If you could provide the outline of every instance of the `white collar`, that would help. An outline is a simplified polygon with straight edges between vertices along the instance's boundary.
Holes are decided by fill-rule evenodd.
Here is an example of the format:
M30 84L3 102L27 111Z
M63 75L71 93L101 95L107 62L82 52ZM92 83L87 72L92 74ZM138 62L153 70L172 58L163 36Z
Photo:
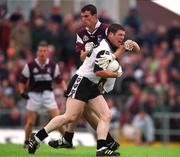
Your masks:
M44 67L45 65L49 64L49 59L46 59L46 60L45 64L41 64L38 59L37 57L35 60L35 61L40 67Z

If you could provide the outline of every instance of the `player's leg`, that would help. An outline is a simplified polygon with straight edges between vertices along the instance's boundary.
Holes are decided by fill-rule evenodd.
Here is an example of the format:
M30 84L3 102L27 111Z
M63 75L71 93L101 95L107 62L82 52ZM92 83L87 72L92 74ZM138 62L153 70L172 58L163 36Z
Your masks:
M81 115L83 111L85 102L75 99L69 97L67 100L66 105L66 110L64 114L62 115L57 116L52 119L51 120L44 128L40 130L31 138L29 146L29 153L34 154L36 150L38 147L39 143L45 139L48 135L49 133L66 124L74 121L78 119Z
M56 148L61 148L63 147L70 148L74 145L72 145L72 140L74 135L74 131L77 125L78 121L71 123L69 123L64 135L64 136L57 140L53 140L48 143L51 147ZM90 105L85 105L85 107L82 117L86 119L87 121L91 126L95 131L97 129L97 125L99 120L99 118L92 110L89 106ZM119 147L119 146L118 142L115 141L109 132L108 133L108 134L106 138L107 144L109 149L113 150L117 150ZM69 144L69 145L63 143L64 138Z
M60 113L57 103L55 99L54 93L51 91L44 91L42 96L43 102L43 106L44 106L49 109L49 113L48 111L50 117L53 118L59 115ZM59 129L58 127L58 131L59 131L61 135L64 135L65 130L64 127L60 127Z
M24 127L25 131L25 141L28 140L27 143L27 144L30 142L28 142L30 138L30 136L32 132L32 128L36 121L37 113L41 107L41 95L40 93L30 92L28 93L30 94L28 94L30 98L27 101L26 110L27 110L26 114L27 118L26 116L25 129Z
M58 108L53 108L55 109L51 109L49 112L50 117L53 118L59 115L60 113ZM64 136L65 130L66 129L62 126L63 127L58 128L58 131L62 134L60 135Z
M85 110L84 108L83 116L91 126L95 131L97 128L98 123L99 121L99 117L95 114L90 107L90 106L92 104L88 103L89 105L86 105ZM108 134L106 138L107 145L109 149L113 150L117 150L119 147L119 146L118 142L115 141L109 132L108 133Z
M66 133L65 130L66 129L62 126L63 127L58 128L58 130L61 134L60 139L57 140L53 140L48 142L49 146L53 147L54 148L71 148L73 147L72 142L72 138L74 137L72 137L70 132ZM53 118L59 115L59 109L57 108L50 110L49 113L52 118ZM64 140L63 138L64 136L66 141L62 141ZM69 123L68 125L69 127L69 124L75 124L73 123ZM75 133L71 134L74 135L74 134Z
M26 114L26 118L24 130L25 130L25 135L24 148L28 148L27 147L29 143L29 139L32 132L32 129L36 121L37 113L33 111L27 110Z
M111 112L103 96L101 95L100 95L95 98L90 100L89 99L90 105L90 106L94 112L98 115L99 119L96 131L97 133L97 147L96 156L119 156L120 154L118 152L112 151L107 147L106 139L109 129L110 123L112 116Z

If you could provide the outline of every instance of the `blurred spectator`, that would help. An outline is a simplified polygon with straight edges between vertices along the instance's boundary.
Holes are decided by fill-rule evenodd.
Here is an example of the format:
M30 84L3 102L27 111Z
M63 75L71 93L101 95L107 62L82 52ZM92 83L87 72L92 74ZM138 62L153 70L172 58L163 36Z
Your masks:
M63 43L66 43L65 32L63 26L56 21L56 19L54 22L54 19L49 19L47 26L47 30L45 34L44 39L46 41L51 45L54 45L56 54L55 60L57 61L61 61L65 62L65 55L66 53L65 48L65 44Z
M10 24L8 20L6 19L0 19L0 51L2 49L4 52L7 48L9 43L9 38L10 28Z
M118 140L120 132L119 131L120 127L119 124L119 120L120 114L116 107L115 106L113 98L109 97L107 97L106 100L107 103L109 108L110 108L110 110L112 114L112 118L110 126L111 134L116 140Z
M124 66L124 71L125 75L124 78L122 78L120 91L119 92L123 95L127 96L130 95L130 87L129 87L132 82L137 82L137 81L133 74L133 68L129 63ZM115 87L116 90L116 85L118 86L121 84L116 84Z
M7 9L6 5L2 4L0 4L0 19L5 17L6 13L7 13Z
M141 25L141 21L139 15L138 17L138 12L137 8L130 8L129 11L128 15L123 19L123 25L125 26L129 26L134 29L136 33L138 33Z
M21 9L20 7L17 7L15 11L11 14L10 19L10 21L14 24L19 20L22 18L22 14Z
M35 20L36 19L40 18L44 19L45 17L42 12L41 7L39 1L36 1L35 7L31 10L30 15L30 21L33 25Z
M29 28L26 25L23 17L21 16L17 21L17 23L14 28L13 27L10 33L10 41L13 41L15 45L14 44L16 51L16 56L20 56L24 49L30 49L31 47L31 37Z
M100 22L104 23L109 24L113 23L113 21L110 17L109 15L108 17L108 13L106 9L101 9L103 10L100 10L98 18Z
M152 144L154 140L154 130L155 130L153 121L151 117L147 113L144 107L142 106L140 107L138 112L134 117L131 125L128 125L128 124L123 127L123 133L126 137L127 138L134 141L136 145L148 144Z
M180 38L175 38L173 41L173 48L174 54L171 65L171 69L170 73L171 73L172 80L177 88L179 92L180 90L179 91L180 87Z
M44 19L40 17L36 17L38 18L34 18L33 23L31 29L32 45L32 50L34 53L34 55L37 49L38 44L39 46L40 41L44 40L44 38L46 34L47 30L46 28Z
M10 82L9 82L5 80L3 81L2 82L2 86L3 88L1 92L0 91L0 95L1 103L0 108L4 110L4 111L6 111L1 114L0 115L0 126L9 126L13 127L11 126L16 126L20 125L21 120L20 117L20 112L18 108L16 106L15 98L14 96L15 90Z
M168 36L168 41L170 45L170 48L174 47L173 46L173 42L175 38L180 37L180 24L178 20L174 20L171 22L171 26L169 28L167 34L168 34L167 38Z
M63 20L63 18L60 12L60 7L53 7L52 10L50 17L51 20L60 24L62 24Z

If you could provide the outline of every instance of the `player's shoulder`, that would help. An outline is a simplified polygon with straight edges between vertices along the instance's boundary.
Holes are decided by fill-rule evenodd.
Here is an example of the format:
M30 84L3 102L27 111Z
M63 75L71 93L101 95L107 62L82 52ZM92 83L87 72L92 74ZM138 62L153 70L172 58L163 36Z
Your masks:
M49 60L49 64L56 64L56 62L54 60L50 59Z
M50 67L55 67L57 64L55 61L50 59L48 65Z
M83 28L78 29L77 34L80 36L84 35L87 31L85 28L86 27L81 27Z
M26 63L26 66L27 64L30 68L31 67L36 65L35 59L33 59L33 60Z
M100 28L106 30L107 29L109 25L104 23L101 23Z

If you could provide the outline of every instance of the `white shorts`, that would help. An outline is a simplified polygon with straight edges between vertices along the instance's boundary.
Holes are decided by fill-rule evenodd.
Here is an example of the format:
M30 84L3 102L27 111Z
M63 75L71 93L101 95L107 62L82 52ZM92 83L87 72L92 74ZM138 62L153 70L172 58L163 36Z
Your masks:
M35 111L38 112L43 109L50 110L57 108L58 108L55 98L54 93L51 91L45 91L41 93L34 92L30 92L28 93L29 99L27 102L27 104L26 108L31 111Z

